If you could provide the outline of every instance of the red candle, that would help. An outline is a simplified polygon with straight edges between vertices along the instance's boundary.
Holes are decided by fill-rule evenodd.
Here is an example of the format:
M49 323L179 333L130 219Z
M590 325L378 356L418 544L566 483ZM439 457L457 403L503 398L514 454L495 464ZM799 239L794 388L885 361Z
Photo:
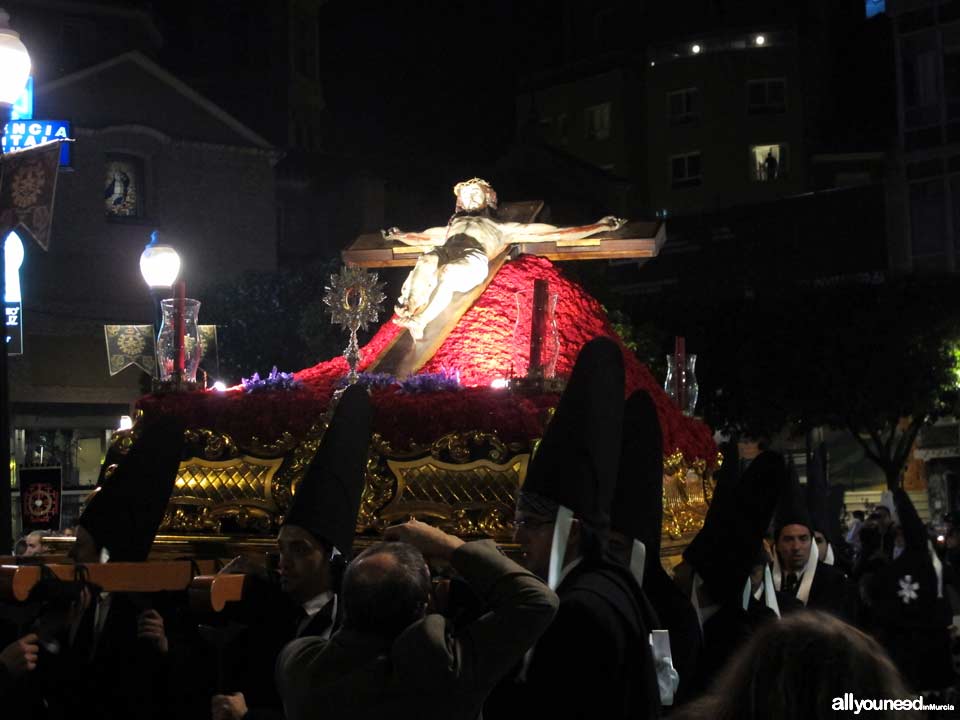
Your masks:
M175 285L174 322L175 333L174 342L174 353L175 357L174 372L182 377L185 365L184 339L185 333L185 285L184 281L180 280Z

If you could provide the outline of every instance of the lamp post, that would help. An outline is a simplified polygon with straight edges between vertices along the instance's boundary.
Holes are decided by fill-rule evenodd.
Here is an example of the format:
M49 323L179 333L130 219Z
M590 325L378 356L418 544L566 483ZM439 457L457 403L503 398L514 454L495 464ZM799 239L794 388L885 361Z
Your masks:
M151 232L151 240L145 247L140 257L140 271L149 289L154 303L154 337L159 334L162 317L161 306L162 295L164 291L169 291L176 281L180 271L181 263L179 255L173 247L159 241L159 233L156 229Z
M29 77L31 66L29 53L19 38L19 34L9 27L9 15L0 8L0 119L5 124L9 117L10 108L23 91ZM0 469L0 539L0 552L6 553L12 551L11 475L10 470L10 414L6 339L0 357ZM12 228L12 221L7 218L10 208L0 208L3 214L0 224L0 237L4 241ZM4 253L0 251L0 297L5 297L5 278Z

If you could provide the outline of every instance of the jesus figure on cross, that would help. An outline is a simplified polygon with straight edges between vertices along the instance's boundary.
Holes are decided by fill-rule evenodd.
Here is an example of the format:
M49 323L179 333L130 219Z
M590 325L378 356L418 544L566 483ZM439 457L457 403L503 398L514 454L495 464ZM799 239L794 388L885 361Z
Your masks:
M408 329L414 341L423 338L424 328L448 306L456 292L467 292L481 284L487 277L490 261L497 257L511 244L577 240L599 232L617 230L626 223L623 219L608 216L591 225L564 228L542 223L499 222L496 217L497 195L490 184L478 177L455 185L456 206L455 213L445 227L433 227L420 232L404 232L395 227L382 231L384 239L432 249L420 256L405 282L395 310L397 316L394 322Z

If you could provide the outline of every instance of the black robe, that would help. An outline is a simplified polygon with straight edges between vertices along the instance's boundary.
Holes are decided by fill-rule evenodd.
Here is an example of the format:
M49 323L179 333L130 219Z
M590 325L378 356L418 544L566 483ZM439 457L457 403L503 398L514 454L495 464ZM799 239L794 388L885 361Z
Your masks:
M573 569L556 590L561 603L554 621L534 647L524 683L515 676L505 678L491 695L484 709L484 720L494 720L521 717L541 717L553 720L643 718L657 718L660 713L659 691L649 640L649 613L643 593L626 567L605 559L589 564L585 561Z
M703 640L696 611L688 599L659 563L659 557L652 560L656 564L645 573L643 590L655 610L660 622L658 627L669 630L672 662L679 675L679 685L675 695L674 705L680 705L692 696L697 686L696 680L703 647Z
M848 579L842 571L832 566L818 562L805 609L817 610L829 613L848 623L854 623L856 619L856 600L855 587ZM795 609L803 609L802 605L798 608L786 608L781 611L788 613Z
M169 673L169 659L160 653L151 642L137 637L137 619L143 607L127 594L112 593L108 612L99 635L94 639L92 627L97 600L86 611L79 624L80 628L71 644L67 628L56 638L60 645L59 652L51 653L42 647L34 680L46 706L45 717L57 720L77 717L78 713L104 720L126 718L159 718L168 716L166 703Z
M280 652L286 644L298 637L320 635L337 620L332 617L332 605L326 606L307 621L303 621L303 608L281 590L278 584L250 574L245 585L243 602L229 606L213 620L221 627L235 622L240 630L227 645L221 659L213 648L194 642L197 652L186 674L202 679L192 692L195 696L188 716L209 718L210 699L213 694L242 692L248 709L246 720L269 720L283 717L282 704L274 682L275 663ZM223 687L216 687L217 663L222 663Z

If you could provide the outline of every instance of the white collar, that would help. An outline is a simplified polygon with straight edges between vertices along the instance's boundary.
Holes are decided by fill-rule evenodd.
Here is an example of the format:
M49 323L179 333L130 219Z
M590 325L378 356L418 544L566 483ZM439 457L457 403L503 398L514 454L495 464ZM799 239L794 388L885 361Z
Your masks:
M331 601L336 602L336 597L333 591L328 590L321 593L301 605L308 616L313 617ZM336 610L336 604L333 609Z

